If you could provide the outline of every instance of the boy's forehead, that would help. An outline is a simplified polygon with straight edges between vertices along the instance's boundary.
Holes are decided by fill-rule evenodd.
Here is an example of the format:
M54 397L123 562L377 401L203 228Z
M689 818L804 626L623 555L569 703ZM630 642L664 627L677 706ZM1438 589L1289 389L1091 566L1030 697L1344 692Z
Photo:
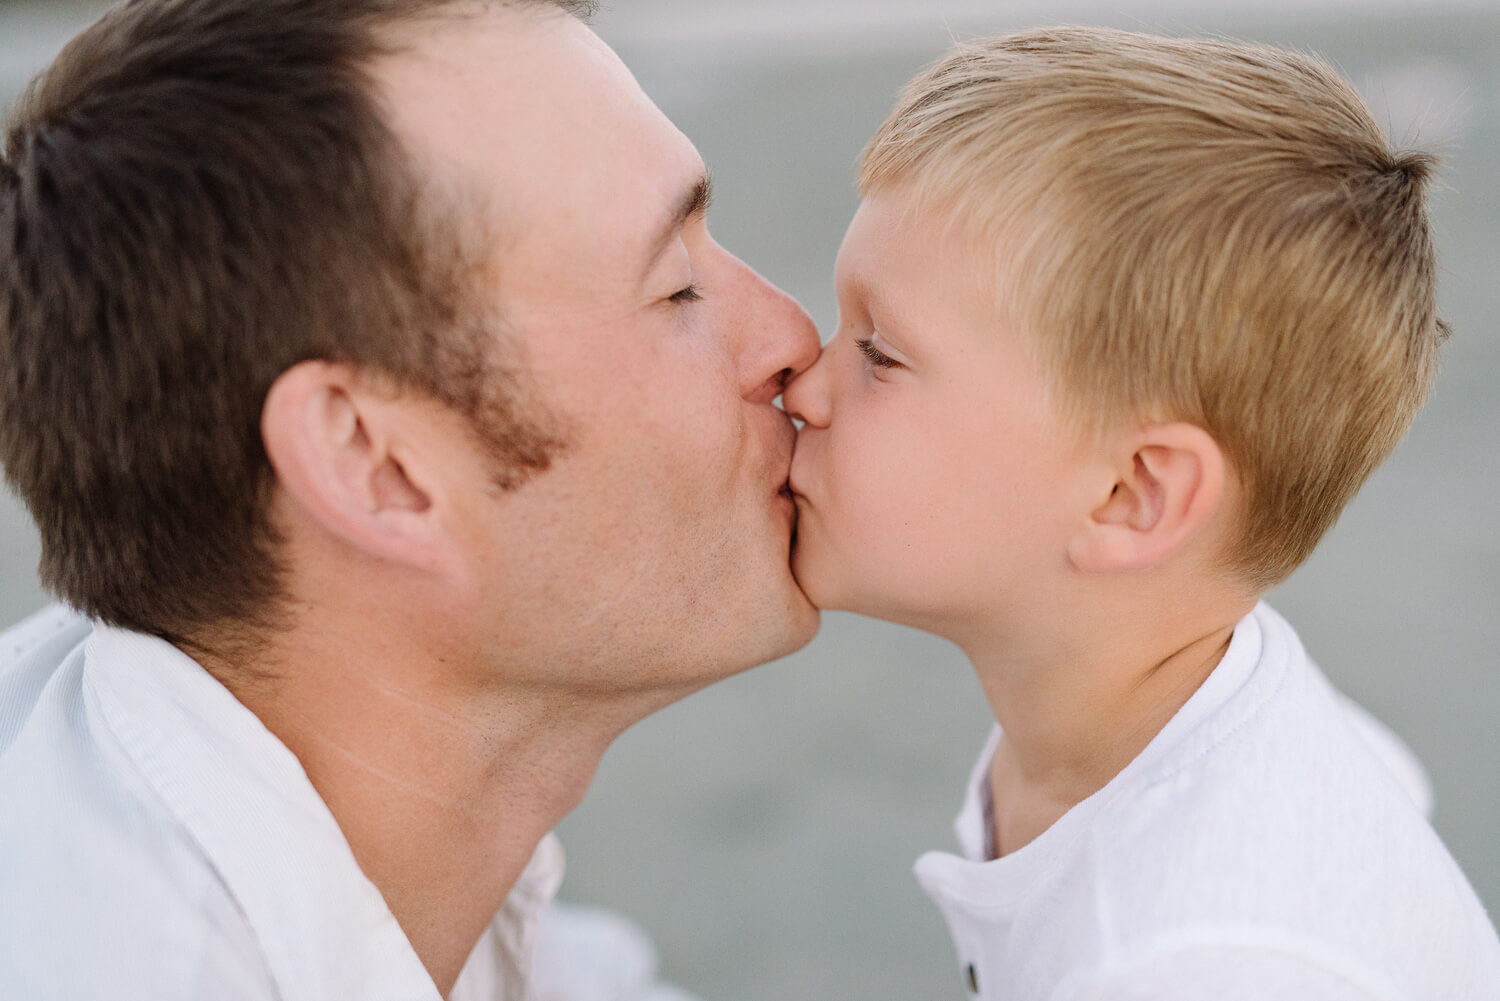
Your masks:
M922 312L924 304L939 300L949 306L963 306L983 312L998 312L1003 304L1000 292L1011 284L1005 280L1006 258L1002 241L967 223L962 207L923 199L908 185L871 191L863 198L848 229L837 261L837 280L841 289L896 312Z
M861 201L851 222L840 250L837 266L841 279L867 286L878 278L889 279L919 263L911 252L915 243L930 244L934 242L914 209L914 201L904 188L892 188L869 193ZM924 251L934 247L923 246Z

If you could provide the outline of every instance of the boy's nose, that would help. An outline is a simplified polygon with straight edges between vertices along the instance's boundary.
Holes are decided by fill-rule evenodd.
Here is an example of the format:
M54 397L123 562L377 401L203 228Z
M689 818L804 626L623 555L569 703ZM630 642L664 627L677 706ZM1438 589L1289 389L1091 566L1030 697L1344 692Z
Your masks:
M829 352L825 348L815 362L787 385L783 394L783 404L787 413L813 427L824 428L830 424L831 408L826 362Z

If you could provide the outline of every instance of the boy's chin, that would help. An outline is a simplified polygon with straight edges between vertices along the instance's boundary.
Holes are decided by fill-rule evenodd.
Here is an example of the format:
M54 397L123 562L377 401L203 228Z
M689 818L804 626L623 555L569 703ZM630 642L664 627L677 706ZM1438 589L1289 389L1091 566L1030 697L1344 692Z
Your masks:
M841 611L870 615L874 614L858 594L852 593L846 582L810 557L804 557L794 551L792 563L793 574L807 599L818 611Z
M805 597L818 611L846 610L836 603L839 589L833 586L832 575L827 572L828 568L803 545L794 540L791 558L791 567L794 578Z
M830 556L827 552L801 539L795 539L791 556L791 566L793 575L806 598L818 611L842 611L883 619L892 619L889 597L871 588L880 582L871 580L858 569Z
M796 570L794 563L794 571L805 596L811 604L821 612L845 612L906 626L931 631L931 617L922 610L910 607L892 595L872 592L869 581L852 581L832 575L820 576L814 566Z

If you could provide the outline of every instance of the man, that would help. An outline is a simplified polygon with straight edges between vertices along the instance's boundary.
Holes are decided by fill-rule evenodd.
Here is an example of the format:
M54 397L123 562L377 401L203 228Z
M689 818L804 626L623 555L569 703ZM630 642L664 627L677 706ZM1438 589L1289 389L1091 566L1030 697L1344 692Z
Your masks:
M529 967L538 914L560 877L550 828L581 799L605 747L631 723L714 680L803 646L818 620L787 569L794 510L784 490L794 429L772 401L818 354L817 334L798 306L713 242L704 226L709 191L701 159L585 24L587 3L388 0L134 0L77 38L13 110L0 172L0 460L42 529L42 580L74 609L46 611L3 636L0 679L0 995L9 998L522 998L535 988Z

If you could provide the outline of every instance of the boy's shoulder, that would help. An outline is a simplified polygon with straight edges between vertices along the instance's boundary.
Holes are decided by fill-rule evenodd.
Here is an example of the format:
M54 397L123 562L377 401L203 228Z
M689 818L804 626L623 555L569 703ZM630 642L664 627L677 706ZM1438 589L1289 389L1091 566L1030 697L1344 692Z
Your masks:
M1425 772L1413 753L1394 732L1334 687L1308 655L1291 625L1263 602L1237 626L1229 653L1209 681L1161 735L1163 746L1150 748L1100 810L1120 822L1118 843L1129 844L1126 832L1140 825L1160 841L1166 819L1179 814L1201 825L1233 820L1237 829L1258 832L1253 842L1229 841L1263 853L1266 846L1285 843L1289 851L1317 853L1332 842L1316 835L1343 827L1374 842L1398 832L1430 832L1431 791ZM1191 824L1173 825L1186 838L1196 834ZM1383 820L1373 831L1362 826L1373 817Z
M1483 968L1500 984L1500 944L1480 902L1426 817L1431 797L1419 764L1395 735L1333 687L1306 654L1291 627L1263 604L1251 617L1260 635L1259 657L1238 689L1187 733L1168 754L1105 805L1090 828L1090 878L1097 881L1100 917L1143 954L1197 933L1215 947L1232 948L1291 941L1341 967L1372 969L1372 978L1428 988L1448 981L1459 968Z
M988 756L982 756L958 827L968 858L931 852L918 862L917 875L944 913L959 949L961 969L973 964L977 983L998 977L1047 997L1241 997L1212 979L1185 995L1174 986L1206 969L1261 998L1266 983L1340 985L1315 997L1440 997L1479 1001L1500 985L1500 942L1476 895L1425 818L1425 777L1400 740L1339 693L1308 658L1291 627L1264 604L1242 622L1219 669L1131 766L1028 846L994 861L981 861Z

